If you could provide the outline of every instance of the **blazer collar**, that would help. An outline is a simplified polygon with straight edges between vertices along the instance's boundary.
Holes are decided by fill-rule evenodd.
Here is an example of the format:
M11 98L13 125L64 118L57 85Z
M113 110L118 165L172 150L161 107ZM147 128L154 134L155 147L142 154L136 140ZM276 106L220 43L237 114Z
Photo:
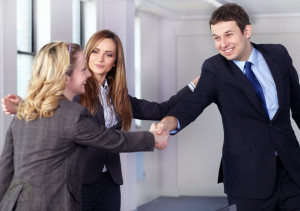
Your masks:
M255 48L262 54L270 70L274 81L276 86L278 99L279 108L273 118L274 120L278 114L281 106L283 102L284 95L283 91L283 79L278 65L276 61L276 58L272 55L274 54L260 45L257 45L253 43L251 43L253 46ZM269 118L267 113L264 110L252 86L252 85L246 77L239 68L233 61L229 61L232 70L235 77L238 77L238 81L241 83L240 85L245 94L256 109L262 114Z
M105 125L105 121L103 108L101 104L99 103L100 104L99 107L99 108L95 116L92 117L100 124L103 125ZM113 125L111 128L117 129L121 129L122 126L121 121L120 115L117 112L116 114L117 124Z
M280 70L277 60L272 52L272 51L262 47L261 45L257 45L252 43L252 44L263 56L270 70L274 81L276 86L278 101L278 106L279 106L277 111L273 118L274 119L277 117L280 109L283 104L284 98L284 91L283 87L284 87L283 77Z
M259 112L267 118L269 118L268 115L263 108L259 100L253 87L251 83L247 78L246 76L233 61L229 61L229 63L233 72L234 77L237 77L237 80L244 93L248 98L252 104L256 109Z
M92 118L96 119L99 124L104 125L105 125L105 121L103 108L101 104L99 103L101 105L98 105L99 107L98 111L97 111L95 116Z

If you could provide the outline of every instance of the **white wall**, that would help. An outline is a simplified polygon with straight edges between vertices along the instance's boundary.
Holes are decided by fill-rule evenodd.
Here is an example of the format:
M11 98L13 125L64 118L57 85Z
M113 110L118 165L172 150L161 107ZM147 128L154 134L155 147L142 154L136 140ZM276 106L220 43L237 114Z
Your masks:
M46 44L53 41L61 41L72 42L72 7L73 3L72 0L67 0L63 1L57 0L36 0L36 17L35 21L36 27L36 51L37 51Z
M159 18L148 13L138 12L138 16L140 20L141 38L141 98L146 99L150 101L158 101L159 91L159 83L157 79L159 75ZM159 156L159 152L145 152L144 155L144 167L145 181L138 181L138 186L137 193L138 191L137 200L139 205L152 200L159 196L159 167L158 162ZM142 121L142 124L140 130L149 130L151 122L147 121Z
M186 85L194 76L182 83L184 84L177 89L177 83L176 83L178 75L175 73L177 69L177 52L178 46L176 45L177 41L176 32L176 21L164 18L160 19L159 32L159 46L158 50L159 60L159 71L157 80L159 81L159 101L164 101L169 99L169 97L177 92L177 90ZM177 136L171 136L168 144L168 148L160 153L159 169L160 173L159 182L160 191L160 195L165 196L179 196L178 181L178 157L177 146L178 148Z
M17 55L16 36L16 0L7 1L1 0L0 17L1 15L0 21L0 25L1 29L0 34L0 40L1 38L0 45L1 49L0 56L1 59L0 68L1 73L0 74L1 85L0 86L1 98L8 94L17 92L16 79L16 59ZM5 138L6 131L8 127L11 120L11 116L5 116L1 111L0 127L0 132L1 136L0 143L0 153L1 153Z
M37 33L36 36L36 51L37 51L47 43L49 43L51 40L51 5L50 0L36 0L36 12L35 10L36 17L35 21Z
M4 84L3 69L3 57L2 59L3 51L3 34L2 36L3 28L3 0L0 0L0 97L4 95L4 90L3 82ZM4 134L3 121L4 116L3 112L0 112L0 148L0 156L1 154L4 142L3 139Z
M50 23L51 29L50 27L51 41L53 41L62 40L68 42L72 42L72 25L73 27L72 18L72 0L63 0L65 1L57 0L51 0L50 2L51 6L50 15Z

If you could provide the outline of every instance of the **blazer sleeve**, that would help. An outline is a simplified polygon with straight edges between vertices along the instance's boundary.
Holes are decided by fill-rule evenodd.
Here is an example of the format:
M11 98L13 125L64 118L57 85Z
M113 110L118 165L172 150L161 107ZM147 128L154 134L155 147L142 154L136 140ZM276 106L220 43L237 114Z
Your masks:
M167 112L173 108L180 99L184 97L192 94L192 92L188 86L186 86L183 88L174 95L170 97L167 101L160 103L154 102L150 102L146 100L142 99L138 99L134 97L129 96L130 98L131 105L133 114L133 118L137 119L146 120L160 120L165 116L166 116Z
M12 180L14 173L14 159L13 161L14 153L13 141L12 130L12 122L9 128L6 135L6 139L0 160L0 202L1 202Z
M91 147L95 147L103 150L116 153L123 152L149 151L154 151L155 142L153 134L149 132L128 132L110 129L96 123L90 118L87 110L82 106L75 116L74 123L74 136L75 140L78 144Z
M289 73L290 85L291 95L290 97L291 101L290 103L291 107L292 117L296 123L299 129L300 129L300 91L299 78L296 69L294 68L292 60L288 52L285 47L281 46L283 47L285 57L282 58L286 58L286 64L288 68L284 67L284 69L288 69Z
M182 98L179 101L174 108L167 113L167 116L172 116L176 117L180 124L180 128L177 132L178 132L184 128L189 124L195 120L203 111L207 106L214 102L217 102L220 86L220 82L217 71L216 63L210 60L206 60L202 67L202 71L201 76L197 85L193 93Z

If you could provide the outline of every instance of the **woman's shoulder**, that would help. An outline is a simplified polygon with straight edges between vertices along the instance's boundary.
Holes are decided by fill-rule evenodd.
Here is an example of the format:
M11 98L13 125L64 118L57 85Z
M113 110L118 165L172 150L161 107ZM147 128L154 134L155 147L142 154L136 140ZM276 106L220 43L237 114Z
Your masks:
M76 103L67 99L61 99L59 102L59 106L58 108L60 109L57 109L62 111L60 112L70 113L74 113L72 114L79 112L83 111L81 110L86 110L85 107L78 103Z

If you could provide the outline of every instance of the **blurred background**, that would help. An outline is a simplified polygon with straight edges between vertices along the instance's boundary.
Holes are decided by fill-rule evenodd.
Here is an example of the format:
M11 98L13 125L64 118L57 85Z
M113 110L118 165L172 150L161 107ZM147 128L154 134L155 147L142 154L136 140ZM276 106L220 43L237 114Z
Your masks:
M26 97L27 84L30 78L33 59L37 51L46 43L57 40L79 43L83 48L91 35L98 30L109 29L118 34L122 41L125 53L128 85L130 94L139 98L160 102L166 100L184 86L201 73L201 67L204 60L216 54L213 41L208 22L211 14L216 8L227 2L233 2L243 6L250 16L253 32L251 41L255 43L279 43L284 44L293 59L295 68L300 71L300 1L293 0L188 0L40 0L0 0L0 98L10 93L18 93L21 97ZM198 119L177 135L171 137L167 150L142 153L125 153L121 155L124 180L122 188L122 211L129 211L136 210L142 205L161 197L181 197L185 196L200 197L224 197L223 185L217 183L223 137L222 122L216 106L211 104ZM3 147L6 131L12 118L0 112L0 153ZM133 121L132 130L149 130L151 122L146 121ZM296 134L299 138L299 129L295 127Z

